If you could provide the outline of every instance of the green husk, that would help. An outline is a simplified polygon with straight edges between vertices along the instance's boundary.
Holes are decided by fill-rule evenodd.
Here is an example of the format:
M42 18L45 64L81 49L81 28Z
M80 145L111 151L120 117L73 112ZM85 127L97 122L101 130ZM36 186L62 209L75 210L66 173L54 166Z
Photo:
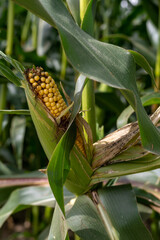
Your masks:
M65 131L67 127L65 128L60 125L58 125L56 121L49 112L43 103L35 94L30 87L27 80L24 85L26 95L31 115L33 121L39 138L42 146L47 156L49 161L55 148ZM71 168L65 183L66 187L72 192L78 194L85 192L88 188L91 178L93 171L89 163L92 159L92 138L90 129L86 122L79 116L77 116L76 124L79 124L78 129L81 131L84 127L88 137L87 142L89 142L89 145L85 145L86 156L81 152L75 144L70 154L70 160Z

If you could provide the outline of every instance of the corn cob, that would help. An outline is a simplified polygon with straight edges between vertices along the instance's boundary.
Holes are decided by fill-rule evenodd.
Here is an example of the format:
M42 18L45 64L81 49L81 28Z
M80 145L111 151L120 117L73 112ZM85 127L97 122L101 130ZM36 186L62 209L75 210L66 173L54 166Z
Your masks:
M59 91L57 86L54 80L48 73L44 71L42 67L33 67L32 69L28 69L25 73L28 82L32 90L38 98L42 100L43 104L46 106L50 113L55 119L60 116L60 115L67 107L67 106ZM75 143L80 151L85 155L85 150L82 138L79 132L78 127L77 130L77 135ZM69 115L69 113L65 113L63 117L62 116L62 121L64 121L68 119Z

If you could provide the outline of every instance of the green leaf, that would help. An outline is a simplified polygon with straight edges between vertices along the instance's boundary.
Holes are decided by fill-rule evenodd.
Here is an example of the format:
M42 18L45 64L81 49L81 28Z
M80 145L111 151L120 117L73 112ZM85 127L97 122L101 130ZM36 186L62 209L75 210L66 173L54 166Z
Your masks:
M126 240L130 240L132 239L141 240L143 236L146 239L150 240L152 239L148 231L145 227L139 215L136 202L134 193L130 185L120 185L122 186L106 187L108 188L98 190L98 192L92 192L93 203L90 198L84 195L78 197L74 205L68 213L67 212L66 218L69 228L77 234L81 238L85 240L91 240L89 239L97 240L101 240L105 239L116 240L121 239Z
M135 60L135 62L147 72L150 76L152 80L153 84L155 84L155 80L153 70L146 59L145 58L145 57L141 55L141 54L132 50L129 50L129 51L133 56Z
M63 185L70 169L70 163L69 158L70 152L74 144L76 136L76 132L73 123L70 128L65 133L57 145L53 153L48 166L47 171L48 178L51 188L58 203L63 213L64 213L64 208L63 189Z
M22 169L22 157L23 149L24 139L26 127L26 119L21 117L17 117L17 116L12 119L12 120L10 132L11 138L11 143L14 150L16 161L18 168L18 169Z
M62 212L58 205L59 204L56 204L54 212L53 217L51 224L51 226L48 238L46 239L51 240L65 240L66 238L66 236L68 228L66 222L66 221Z
M49 205L53 207L54 207L55 201L55 199L49 187L43 187L38 186L34 187L27 187L15 190L16 191L13 191L5 205L0 209L0 226L2 226L2 225L11 214L25 208L28 208L29 205L47 206Z
M89 2L83 18L83 21L81 23L81 28L90 35L93 36L94 34L94 15L93 10L95 2L95 0L90 0Z
M69 125L71 125L76 116L79 111L81 106L82 92L85 84L86 78L85 76L81 75L80 75L77 80L76 83L74 94L74 103L70 119L70 121Z
M160 206L160 199L159 199L154 195L151 193L146 191L146 190L139 188L134 187L134 191L138 202L139 203L149 206L155 206L159 208Z
M42 18L50 24L54 26L54 23L59 31L64 49L69 60L74 67L81 73L90 78L107 84L110 86L121 89L122 92L128 101L135 110L139 123L142 142L143 146L149 151L160 154L160 134L156 127L152 123L143 108L139 97L135 79L135 63L131 54L127 51L119 47L113 45L100 42L92 38L78 27L65 7L65 6L61 0L30 0L26 1L18 0L13 1L17 3L31 11L35 14Z
M0 110L0 114L8 114L21 115L30 115L30 111L25 109L24 110L22 109L20 110Z
M0 52L0 56L2 56L4 60L8 62L10 64L18 71L21 73L22 79L24 79L24 73L25 69L23 65L21 63L14 59L9 56L5 55L1 50Z
M160 188L159 175L159 171L155 170L154 172L154 170L152 171L144 172L131 175L128 175L124 177L120 178L121 179L125 179L123 180L131 183L136 183L132 185L137 186L145 189L148 190L148 189L152 191L153 190L155 189L155 190ZM156 185L156 188L155 187Z
M72 15L77 23L80 24L80 6L79 8L80 4L79 0L66 0L69 8L71 12Z
M88 196L84 195L77 197L75 204L71 209L66 215L67 225L68 223L69 228L73 231L84 240L110 240L109 236L102 221L96 208L96 207Z
M10 68L5 65L5 63L4 65L2 61L0 61L0 73L10 81L16 85L16 86L20 87L21 85L21 79L19 78L14 74L13 73L10 69Z
M90 185L93 185L97 183L105 181L108 179L110 179L118 177L127 175L132 174L148 171L159 168L160 166L160 158L154 155L150 154L148 154L148 155L138 159L131 161L119 163L112 164L105 167L102 167L95 171L92 177L92 179Z
M120 128L127 124L130 116L131 116L133 112L134 114L134 109L130 106L128 106L120 115L117 120L117 128ZM141 99L143 106L146 106L154 104L160 104L160 93L158 92L154 92L150 94L144 95Z
M42 206L55 207L56 200L55 199L49 186L29 186L31 187L26 187L14 190L11 194L8 200L5 204L0 210L0 228L10 215L21 210L29 207L30 206ZM69 192L68 192L65 187L64 192L64 198L65 204L69 202L74 196L74 195ZM6 190L3 188L1 192ZM11 180L14 181L14 179Z
M139 40L139 41L133 37L129 37L123 34L111 34L106 37L108 41L108 38L120 38L130 42L136 49L137 50L146 58L150 65L154 68L156 59L156 52L154 52L154 50L148 45L146 45L146 42L143 42ZM104 38L103 40L105 41L106 39Z
M152 238L149 232L146 228L142 221L138 212L137 206L134 193L130 185L120 185L122 186L107 187L106 189L102 189L98 190L98 198L97 198L99 201L98 208L102 209L101 213L102 217L103 217L104 221L109 217L110 220L112 224L112 228L111 231L115 231L117 238L111 238L119 240L117 239L129 240L133 239L140 240L144 238L144 239L151 240Z
M126 150L119 154L110 160L110 163L124 162L127 161L138 159L148 154L148 152L144 150L144 148L140 145L142 144L136 144L138 145L134 145L130 147Z

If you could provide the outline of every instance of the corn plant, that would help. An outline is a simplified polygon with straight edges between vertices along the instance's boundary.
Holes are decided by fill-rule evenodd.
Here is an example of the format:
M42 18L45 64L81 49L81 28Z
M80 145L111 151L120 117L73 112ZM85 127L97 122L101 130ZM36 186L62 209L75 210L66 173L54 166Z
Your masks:
M67 95L62 86L62 95L52 76L39 65L26 70L21 63L1 52L0 73L15 85L24 89L28 104L30 113L43 148L49 161L47 169L43 170L47 175L51 189L57 202L50 229L48 239L69 239L67 232L69 228L82 239L143 239L153 239L139 216L132 185L114 185L118 177L147 171L159 168L160 152L160 134L157 126L160 118L160 112L159 108L149 117L142 105L136 83L136 64L143 68L154 81L154 76L151 66L143 56L137 52L127 50L111 44L101 42L93 38L94 10L96 1L91 0L79 1L68 1L64 2L60 0L32 0L25 1L13 0L18 4L30 11L47 22L58 30L63 48L68 59L79 75L77 79L73 100L73 102ZM137 121L126 125L97 141L96 134L94 102L93 80L111 87L119 89L137 115ZM65 206L64 186L77 197ZM2 216L0 220L1 225L6 219L5 209L1 209ZM29 204L29 199L21 198L21 204ZM17 71L17 75L11 70L11 66ZM83 116L80 115L81 101ZM23 190L18 190L18 194L23 194ZM5 65L5 60L10 66ZM12 211L16 209L16 203Z

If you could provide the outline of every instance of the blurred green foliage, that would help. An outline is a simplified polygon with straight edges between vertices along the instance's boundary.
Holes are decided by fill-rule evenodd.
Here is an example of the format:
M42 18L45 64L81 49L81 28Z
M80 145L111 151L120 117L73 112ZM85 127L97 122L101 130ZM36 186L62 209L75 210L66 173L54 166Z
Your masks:
M144 55L153 68L155 67L156 55L158 40L158 0L102 0L97 2L97 7L95 15L94 36L97 39L120 46L126 49L131 49L136 50ZM57 83L61 81L68 95L73 98L74 85L77 77L77 73L71 66L69 62L66 63L65 77L61 74L62 60L62 48L57 30L53 28L48 24L17 5L14 5L14 36L12 57L18 60L27 68L34 65L41 66L52 74ZM30 173L46 167L48 163L46 157L38 139L37 135L30 116L3 115L2 130L0 133L0 176L3 177L10 175ZM116 122L118 117L124 109L128 106L126 101L119 91L102 84L95 83L96 110L97 124L98 127L104 127L104 133L100 132L100 137L116 129ZM4 83L7 87L7 93L5 105L5 109L26 109L28 108L24 92L22 89L16 87L0 75L0 90ZM8 0L0 0L0 50L5 52L7 44L7 22ZM137 67L137 84L141 97L154 91L151 79L142 68ZM149 228L153 231L154 239L158 240L160 217L158 213L152 213L151 217L148 213ZM25 213L25 219L34 222L37 227L36 217L42 219L48 210L39 209L37 214L37 209L33 209ZM38 226L38 230L34 229L33 233L27 239L32 236L36 239L42 239L37 238L39 234L49 223L48 219L52 219L49 211L48 218L45 224ZM0 202L0 204L4 203L9 195L17 187L0 188L4 194L4 198ZM151 114L151 107L147 107L148 114ZM135 120L135 115L133 114L130 120ZM16 234L10 239L18 239Z

